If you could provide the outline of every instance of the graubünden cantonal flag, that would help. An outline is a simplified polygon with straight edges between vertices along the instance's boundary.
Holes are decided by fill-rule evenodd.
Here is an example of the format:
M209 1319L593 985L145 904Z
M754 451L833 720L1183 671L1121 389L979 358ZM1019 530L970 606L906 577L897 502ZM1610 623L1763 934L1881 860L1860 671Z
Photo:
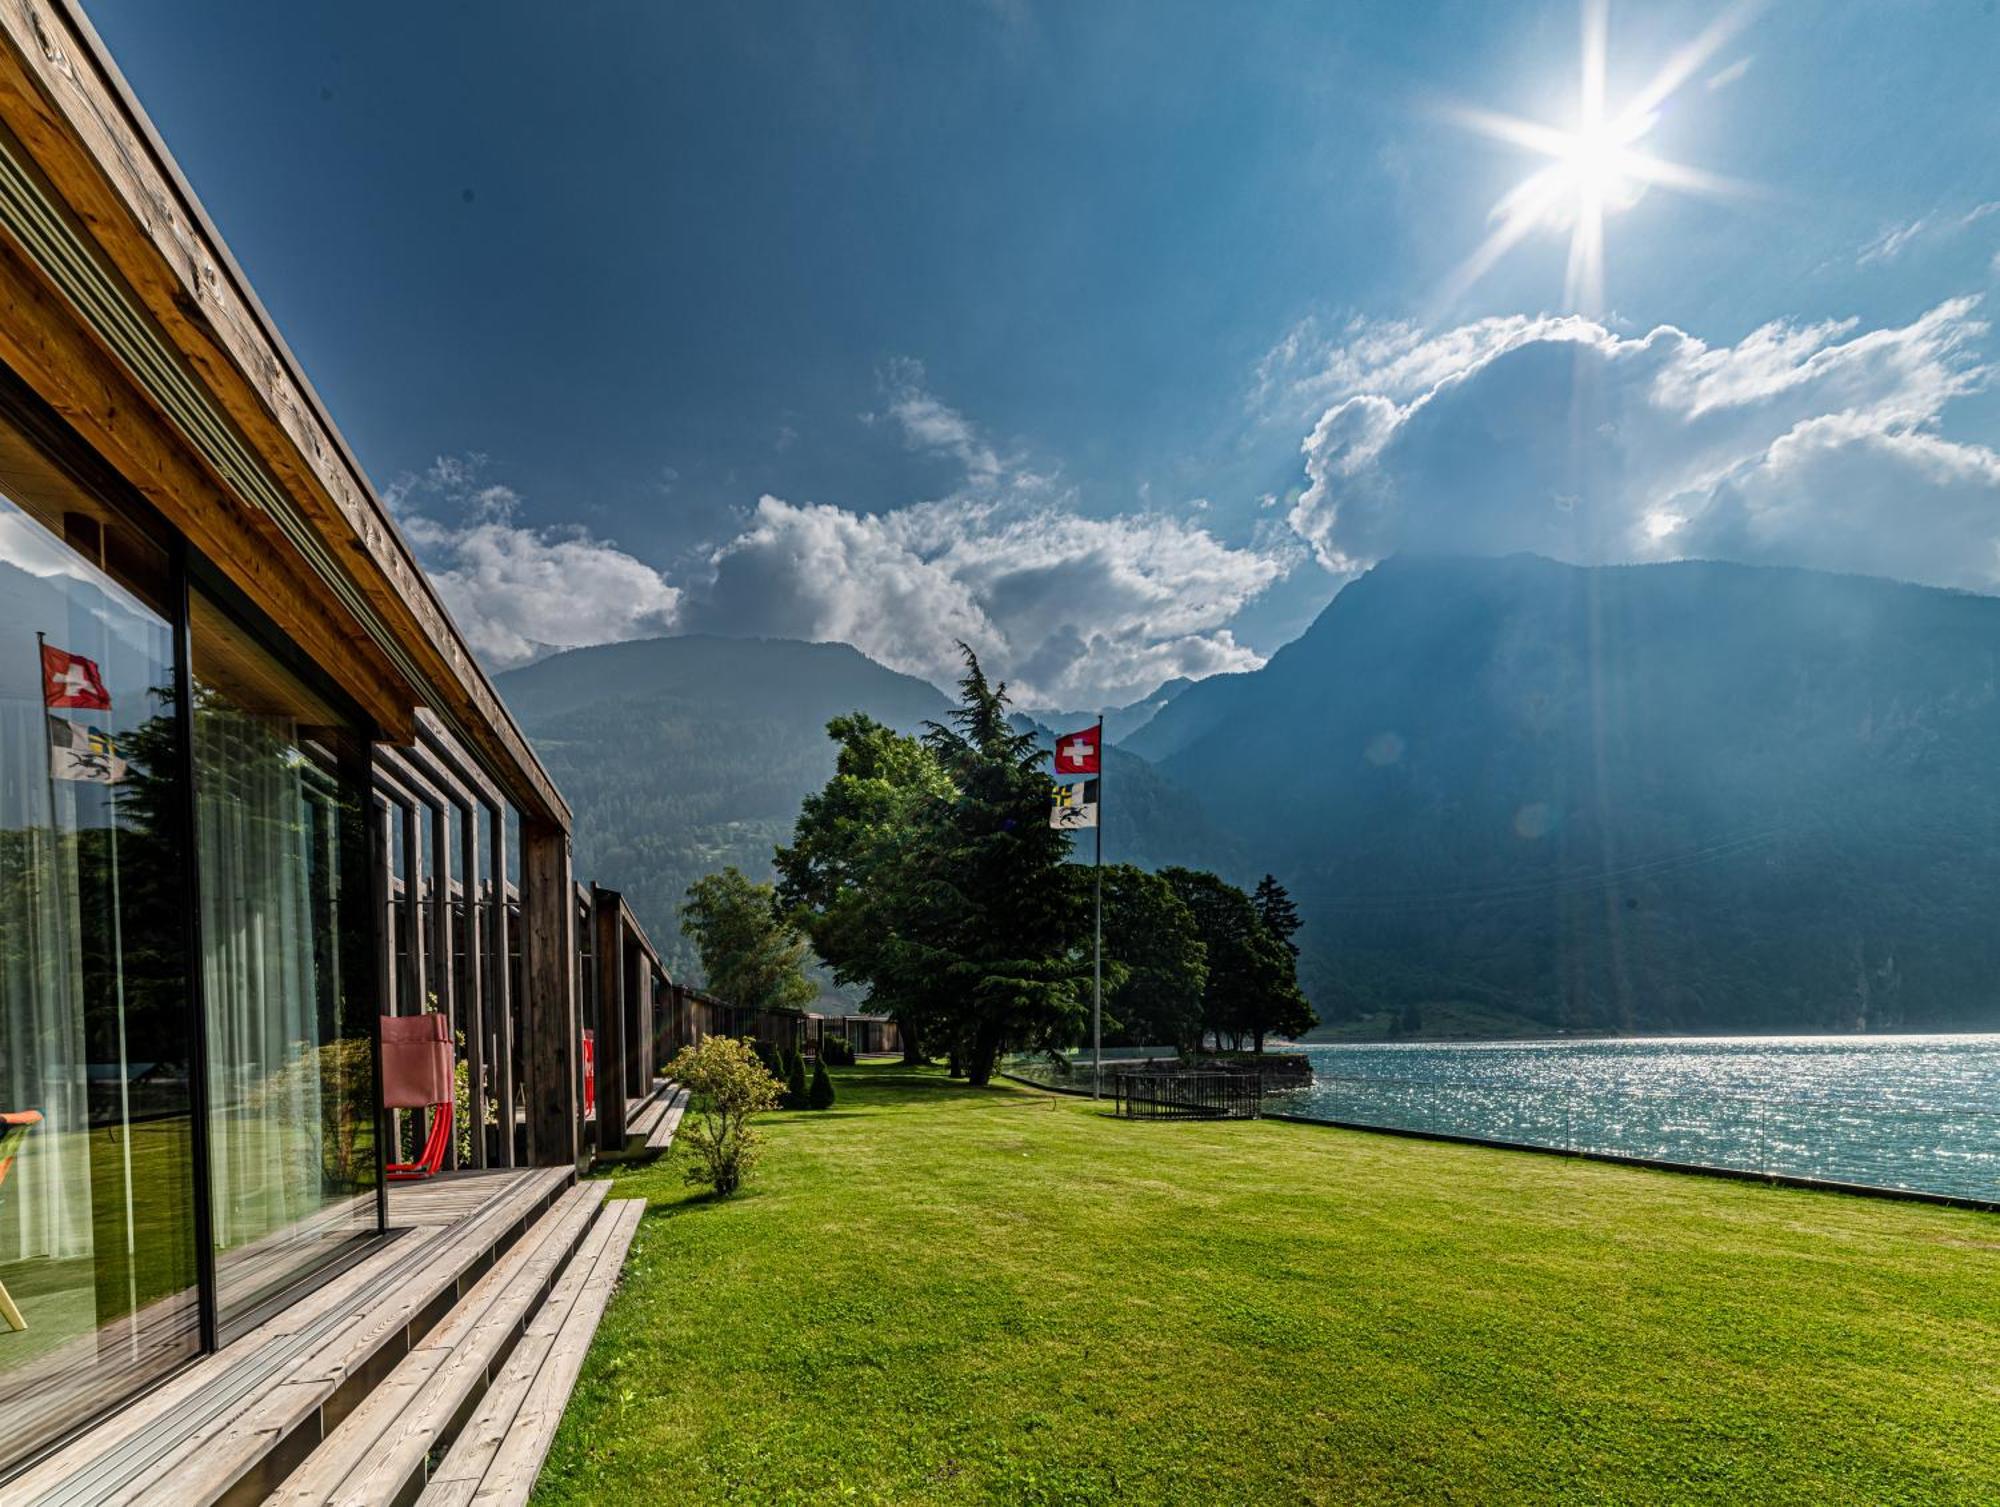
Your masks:
M1095 725L1060 737L1055 744L1054 765L1056 775L1094 775L1100 773L1100 726Z
M45 705L51 709L77 709L107 711L111 710L111 698L96 663L89 659L43 643L41 647Z

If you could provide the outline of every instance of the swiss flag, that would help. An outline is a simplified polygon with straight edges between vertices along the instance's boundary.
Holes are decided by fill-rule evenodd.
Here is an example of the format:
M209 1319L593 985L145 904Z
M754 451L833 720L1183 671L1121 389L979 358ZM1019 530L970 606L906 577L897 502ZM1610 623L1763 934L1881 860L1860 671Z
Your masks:
M112 703L97 664L92 660L43 643L41 647L45 705L50 709L64 708L109 711Z
M1055 772L1059 775L1094 775L1100 773L1100 752L1101 726L1094 725L1081 731L1062 736L1057 740L1054 757Z

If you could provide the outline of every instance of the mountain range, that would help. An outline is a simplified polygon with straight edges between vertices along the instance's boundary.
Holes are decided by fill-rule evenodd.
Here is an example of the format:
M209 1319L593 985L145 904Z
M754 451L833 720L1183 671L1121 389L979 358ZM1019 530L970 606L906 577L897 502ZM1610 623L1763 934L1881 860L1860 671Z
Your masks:
M1701 562L1585 569L1527 557L1390 561L1345 587L1305 634L1253 673L1208 679L1175 699L1129 741L1173 780L1203 792L1242 791L1235 830L1292 888L1306 922L1311 993L1331 1021L1445 1009L1498 1030L1728 1031L1951 1028L2000 1025L2000 697L2000 599L1872 579Z
M1302 975L1328 1030L1354 1034L1949 1029L2000 1025L2000 599L1855 577L1708 563L1581 568L1524 557L1390 560L1346 586L1307 631L1257 670L1166 689L1130 708L1106 769L1106 858L1212 867L1241 884L1272 870L1293 890L1302 918ZM729 861L761 877L802 799L833 767L824 721L856 707L907 730L946 709L942 692L838 645L680 637L572 651L500 677L499 685L576 808L579 867L627 890L659 944L686 965L672 915L687 882ZM1036 713L1063 732L1089 714Z
M680 936L677 915L688 884L732 863L754 879L769 879L773 846L789 840L801 801L832 775L836 752L824 729L833 717L858 709L906 733L947 715L951 700L928 681L890 670L844 644L688 635L569 650L496 677L496 684L572 806L577 871L625 894L677 977L696 973L692 947ZM1155 867L1183 861L1243 876L1247 851L1209 818L1199 801L1132 754L1107 749L1105 858ZM1023 717L1051 743L1054 730Z

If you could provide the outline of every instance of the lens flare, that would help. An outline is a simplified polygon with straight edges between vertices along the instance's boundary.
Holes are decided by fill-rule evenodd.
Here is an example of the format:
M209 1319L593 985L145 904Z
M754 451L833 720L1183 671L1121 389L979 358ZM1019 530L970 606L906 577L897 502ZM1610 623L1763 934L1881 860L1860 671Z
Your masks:
M1751 194L1748 184L1660 158L1641 146L1658 122L1660 106L1676 93L1710 57L1746 24L1756 8L1747 2L1724 12L1694 40L1674 53L1650 81L1617 111L1607 110L1605 81L1608 22L1605 0L1584 0L1579 91L1573 126L1563 128L1477 108L1453 107L1446 112L1456 122L1480 134L1543 156L1548 162L1504 195L1489 212L1490 234L1453 275L1446 290L1448 300L1464 292L1515 246L1536 230L1568 231L1570 240L1563 302L1572 311L1595 316L1602 311L1604 291L1604 223L1608 216L1633 207L1652 185L1714 197Z

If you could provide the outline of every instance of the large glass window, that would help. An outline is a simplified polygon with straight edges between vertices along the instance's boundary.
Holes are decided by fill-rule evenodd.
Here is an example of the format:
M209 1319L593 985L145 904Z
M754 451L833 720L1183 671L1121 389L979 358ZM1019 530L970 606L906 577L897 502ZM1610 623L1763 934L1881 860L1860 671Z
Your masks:
M0 1470L193 1354L199 1346L186 901L184 766L176 695L174 570L166 549L51 463L42 447L9 421L0 420L0 1420Z
M209 1139L219 1318L226 1334L264 1301L347 1253L378 1228L369 916L361 739L348 720L281 664L208 594L191 594L196 847L210 1106Z

